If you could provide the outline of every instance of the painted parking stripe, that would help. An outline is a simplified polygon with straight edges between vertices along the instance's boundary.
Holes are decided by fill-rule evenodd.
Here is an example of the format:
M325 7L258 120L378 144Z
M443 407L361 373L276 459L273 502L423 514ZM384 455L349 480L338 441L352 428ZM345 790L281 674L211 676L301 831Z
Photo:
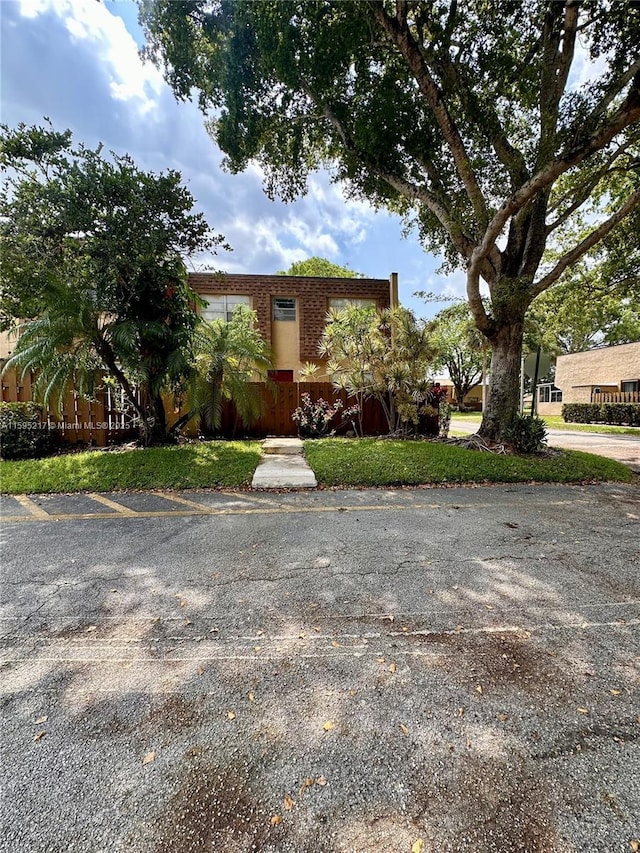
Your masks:
M181 496L166 492L154 492L154 493L167 500L202 511L207 512L212 508L204 504L189 500L182 497Z
M2 517L4 522L52 521L75 520L98 518L134 518L139 519L196 516L263 515L313 513L334 513L436 509L446 508L441 504L431 503L408 505L366 505L350 507L336 506L315 506L311 507L299 506L248 507L206 508L197 509L141 511L126 510L118 504L111 502L119 511L108 513L69 513L20 516L15 515ZM457 508L464 508L460 504Z
M198 516L227 516L293 514L352 513L403 511L483 509L492 505L488 502L463 504L458 502L453 508L450 504L438 503L351 505L346 506L336 505L316 505L312 506L296 505L280 505L252 507L238 507L234 506L218 508L189 502L190 509L180 510L167 510L135 511L99 495L93 494L87 495L115 511L108 513L70 513L48 514L25 496L12 495L32 513L26 516L18 515L3 516L2 521L9 522L82 520L96 518L134 518L138 519ZM545 505L564 506L572 502L565 501L547 501ZM179 503L185 503L187 499L180 499Z
M137 512L110 499L96 493L87 493L87 497L111 509L124 516L138 516ZM55 516L58 518L62 516Z
M29 511L30 515L28 518L34 517L40 519L51 519L50 515L26 495L15 495L14 497L17 502L27 510Z

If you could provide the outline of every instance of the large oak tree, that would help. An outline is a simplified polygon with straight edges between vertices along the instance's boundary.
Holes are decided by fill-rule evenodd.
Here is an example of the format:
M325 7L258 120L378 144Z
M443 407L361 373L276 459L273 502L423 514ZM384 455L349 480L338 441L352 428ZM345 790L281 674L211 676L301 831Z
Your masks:
M637 162L640 112L640 11L636 2L481 0L352 0L348 2L265 0L259 2L139 0L148 43L145 54L164 66L166 77L178 98L189 99L195 86L212 135L227 155L229 169L239 172L254 158L266 171L266 191L290 199L304 192L308 170L328 163L352 191L417 223L424 247L446 257L446 266L466 269L468 302L475 322L492 347L492 382L480 433L495 440L505 435L518 408L520 356L525 313L531 302L630 213L640 200ZM625 174L625 191L614 211L595 218L588 233L549 266L542 261L545 248L589 199L612 168ZM489 303L482 300L481 281L489 288Z

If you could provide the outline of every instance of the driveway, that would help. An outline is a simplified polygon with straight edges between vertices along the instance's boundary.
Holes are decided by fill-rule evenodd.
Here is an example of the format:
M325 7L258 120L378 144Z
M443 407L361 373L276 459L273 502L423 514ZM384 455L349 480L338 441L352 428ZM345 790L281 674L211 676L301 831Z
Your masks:
M636 473L640 473L640 435L637 437L628 435L604 434L566 430L548 429L548 444L552 447L577 450L607 457L618 461L628 466ZM472 434L477 431L478 425L453 419L451 427L452 431Z
M551 486L306 492L282 494L200 493L43 497L24 502L6 498L3 538L2 772L3 850L36 853L185 853L259 851L271 853L405 853L626 852L640 836L640 571L640 491L634 486L561 487Z

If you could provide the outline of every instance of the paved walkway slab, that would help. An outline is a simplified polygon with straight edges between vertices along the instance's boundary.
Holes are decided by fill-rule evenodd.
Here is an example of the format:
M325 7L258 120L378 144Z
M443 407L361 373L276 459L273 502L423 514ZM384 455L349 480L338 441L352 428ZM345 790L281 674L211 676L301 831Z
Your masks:
M252 487L256 489L299 488L317 488L317 481L313 472L303 455L303 445L301 440L296 438L271 438L264 441L263 448L263 456L256 469L252 482Z

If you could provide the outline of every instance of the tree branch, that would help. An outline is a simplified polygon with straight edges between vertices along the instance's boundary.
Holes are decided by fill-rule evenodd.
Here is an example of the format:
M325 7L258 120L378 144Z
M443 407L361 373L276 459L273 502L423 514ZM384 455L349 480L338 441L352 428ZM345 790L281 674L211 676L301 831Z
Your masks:
M599 242L640 203L640 189L633 192L619 210L607 219L569 252L562 257L551 271L538 282L533 285L533 295L537 296L553 284L566 269L582 257L594 246Z
M592 192L600 181L605 177L619 171L627 172L620 167L611 167L612 159L596 173L578 190L574 194L574 201L568 208L551 223L546 227L546 235L548 236L555 230L566 222L572 214L578 210L589 198Z
M590 126L598 116L602 115L622 89L640 73L640 60L636 60L626 71L610 82L601 101L596 106L591 113L587 122L587 126ZM638 89L638 83L634 84Z
M575 202L578 197L584 196L580 204L584 202L601 179L612 171L610 167L614 164L617 159L628 150L630 146L636 144L640 139L640 129L620 145L606 160L598 171L593 174L579 190L579 195L576 190L570 189L558 198L553 204L548 207L548 213L552 213L558 210L565 201L570 198ZM555 230L556 225L553 223L548 226L548 232ZM578 207L573 207L572 213Z
M433 192L426 187L422 187L392 172L357 146L344 124L328 104L322 104L323 114L337 132L347 150L353 152L370 169L403 196L413 203L418 201L424 204L436 217L451 238L462 257L469 258L476 244L464 233L460 226L452 217L446 204ZM318 104L318 100L312 92L308 91L308 95Z
M467 277L466 290L469 307L475 323L479 331L488 336L491 327L491 323L486 311L480 292L480 275L479 266L470 263L467 270Z
M515 193L501 205L488 226L481 242L473 254L471 265L480 264L490 253L497 239L509 218L524 207L536 194L550 185L563 173L606 145L620 132L629 125L640 119L640 72L634 79L634 84L627 98L606 124L593 132L583 144L562 154L557 158L548 163L541 169Z
M485 200L476 178L463 141L444 101L442 92L434 80L418 46L411 33L406 21L401 21L388 15L381 0L370 0L369 4L376 20L405 59L421 92L432 112L441 130L473 208L475 217L480 229L485 228L488 222L488 212Z

